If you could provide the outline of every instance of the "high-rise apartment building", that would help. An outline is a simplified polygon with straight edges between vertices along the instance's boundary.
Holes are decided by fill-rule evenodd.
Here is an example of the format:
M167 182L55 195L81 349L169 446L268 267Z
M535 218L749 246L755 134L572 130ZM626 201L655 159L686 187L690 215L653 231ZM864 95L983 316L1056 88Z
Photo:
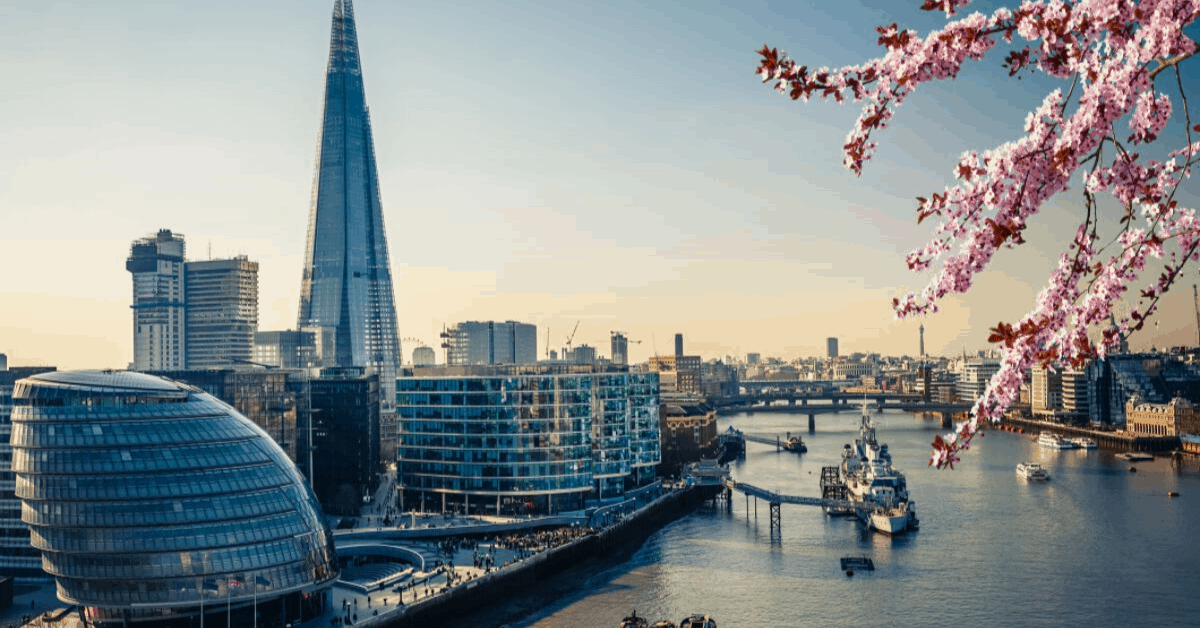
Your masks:
M447 365L535 364L537 360L537 333L535 325L510 321L502 322L486 321L470 321L457 324L446 332L448 349Z
M827 337L827 357L832 359L833 358L837 358L839 354L838 349L838 339L835 337Z
M134 351L133 370L148 370L183 369L187 364L186 342L185 245L183 236L162 228L156 234L137 240L132 244L125 268L133 275L133 317Z
M242 256L223 260L185 261L185 242L182 235L163 229L154 234L134 241L125 267L133 276L134 371L158 371L206 368L224 368L251 360L258 321L258 264Z
M1031 409L1034 414L1054 416L1063 408L1063 375L1061 371L1053 370L1045 366L1038 365L1031 368L1031 383L1030 387L1031 399Z
M393 397L394 374L401 364L401 348L397 331L393 289L369 112L366 105L353 8L350 0L335 0L325 90L324 109L301 288L298 328L321 327L332 336L333 353L323 357L326 365L341 367L370 367L378 370L389 400Z
M682 357L684 354L684 343L683 334L677 333L675 336L674 341L675 357Z
M187 369L224 368L248 362L253 358L255 334L258 328L258 263L251 261L244 255L229 259L186 262L185 266L186 324L186 341Z
M613 364L624 365L628 365L628 339L622 332L611 332L611 357Z

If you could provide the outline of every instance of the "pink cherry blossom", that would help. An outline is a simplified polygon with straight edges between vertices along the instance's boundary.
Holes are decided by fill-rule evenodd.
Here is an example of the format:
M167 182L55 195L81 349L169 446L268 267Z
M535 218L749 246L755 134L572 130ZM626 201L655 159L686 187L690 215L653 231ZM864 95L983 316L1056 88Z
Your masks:
M967 292L1000 248L1020 247L1028 223L1051 198L1077 184L1083 193L1085 217L1029 312L1015 323L998 323L989 339L1002 349L1001 366L963 424L935 440L930 465L952 467L984 421L997 420L1017 398L1024 373L1034 364L1081 365L1104 354L1124 335L1142 328L1189 261L1200 261L1200 223L1193 209L1179 206L1174 193L1200 155L1186 101L1181 102L1188 142L1161 161L1140 156L1135 147L1156 142L1176 110L1170 97L1156 90L1156 80L1173 78L1182 91L1178 65L1195 54L1196 44L1182 32L1200 16L1200 0L1026 0L1014 9L1000 8L988 16L975 12L925 36L894 24L876 28L884 55L855 66L811 71L775 49L763 46L758 74L791 99L821 98L862 103L862 110L844 144L844 165L858 175L877 147L871 133L888 127L896 108L925 82L955 78L968 60L980 61L999 45L1011 45L1004 62L1011 74L1037 70L1070 83L1068 90L1053 90L1026 119L1023 136L986 151L965 153L954 168L955 185L917 200L917 221L935 220L931 241L905 258L911 270L932 274L927 286L892 300L897 317L912 317L936 312L943 297ZM1122 208L1120 234L1106 242L1097 233L1100 192L1110 194ZM1115 318L1113 305L1127 296L1151 261L1165 270L1137 293L1139 301L1130 313ZM921 8L955 16L970 0L925 0ZM1116 136L1117 123L1126 118L1131 134L1124 138ZM1030 45L1012 45L1018 36Z

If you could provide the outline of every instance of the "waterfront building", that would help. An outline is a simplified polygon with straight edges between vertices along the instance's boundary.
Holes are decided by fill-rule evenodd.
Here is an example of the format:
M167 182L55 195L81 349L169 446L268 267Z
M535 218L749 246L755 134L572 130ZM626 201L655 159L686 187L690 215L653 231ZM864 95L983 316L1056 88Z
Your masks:
M330 534L311 491L297 469L267 434L228 405L193 387L143 373L104 371L42 373L17 381L13 392L12 443L17 496L45 570L56 579L58 599L77 607L84 626L190 625L206 612L239 626L253 625L255 613L277 625L315 618L327 609L329 589L339 573Z
M697 461L703 454L714 457L713 443L717 436L716 412L710 407L702 404L664 403L660 409L662 444L662 453L664 473L677 474L684 464Z
M685 395L696 396L703 394L703 384L701 370L702 363L700 356L675 356L652 356L647 363L648 370L661 373L663 391Z
M321 362L320 358L321 354L319 340L320 328L313 330L261 331L254 334L254 351L253 362L260 365L271 366L290 369L319 367Z
M838 357L838 339L835 337L827 337L827 358L832 359Z
M134 357L132 368L139 370L184 369L187 364L186 342L185 275L184 263L185 245L182 235L174 234L169 229L161 229L156 234L133 241L125 269L132 274L133 290L132 307L133 311Z
M369 367L378 371L390 398L391 381L401 364L401 349L397 330L392 281L370 119L366 102L352 3L348 0L335 0L326 78L324 107L301 287L298 329L322 328L334 349L322 357L326 366Z
M194 261L185 263L186 327L187 369L221 368L250 362L254 352L254 338L258 328L258 263L250 261L246 256L238 256L230 259Z
M360 367L322 368L319 378L310 380L312 424L312 483L317 497L327 512L345 515L357 515L361 509L363 496L371 493L378 485L382 451L383 425L380 409L380 385L378 375Z
M45 580L50 577L42 570L40 553L32 546L29 528L21 519L21 505L15 494L15 476L11 468L12 450L10 445L12 398L15 381L40 373L54 371L55 367L18 367L8 368L6 355L0 353L0 573L23 580Z
M1177 397L1166 403L1154 403L1144 402L1135 395L1125 403L1126 431L1136 435L1157 436L1177 436L1183 433L1200 433L1200 414L1189 400Z
M535 325L510 321L500 322L490 321L470 321L460 323L445 332L447 348L447 365L458 365L533 364L537 362L537 334Z
M615 331L611 333L610 343L611 347L611 360L614 365L628 365L628 340L625 334Z
M961 401L973 403L982 395L993 375L999 371L1000 365L999 360L981 358L965 361L962 366L962 371L956 383L958 397Z
M632 373L620 369L598 370L591 366L560 364L521 367L449 367L414 370L397 380L397 409L401 438L397 454L406 508L496 514L546 513L582 508L588 500L620 497L626 489L650 482L660 460L657 373Z
M1042 365L1032 367L1030 392L1031 402L1031 409L1034 415L1054 417L1063 407L1062 393L1063 381L1062 372Z

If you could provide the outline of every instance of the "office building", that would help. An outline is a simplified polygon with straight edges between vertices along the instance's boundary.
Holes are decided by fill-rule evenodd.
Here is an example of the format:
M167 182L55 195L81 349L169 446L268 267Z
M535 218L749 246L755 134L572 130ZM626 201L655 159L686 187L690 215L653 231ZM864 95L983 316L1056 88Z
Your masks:
M835 337L827 337L827 358L833 359L839 357L838 348L838 339Z
M1034 366L1031 370L1030 400L1032 412L1036 415L1055 416L1063 409L1063 379L1062 372L1043 366Z
M401 348L397 331L393 289L370 119L367 107L352 3L348 0L335 0L321 130L300 297L298 328L320 327L330 336L334 351L322 357L326 366L374 368L390 392L395 371L401 366Z
M183 237L163 228L155 234L135 241L131 247L125 268L132 274L133 290L132 306L133 311L134 357L132 368L139 370L184 369L187 364L186 342L185 277L184 259L185 245Z
M537 363L537 333L535 325L510 321L500 322L490 321L468 321L456 325L442 334L446 338L448 366L513 364L528 365Z
M553 364L527 367L451 367L415 370L397 380L397 409L402 437L398 457L405 508L510 515L581 509L591 499L620 497L626 489L650 482L660 461L657 374L631 373L616 369L601 371L590 365Z
M254 354L254 341L258 326L258 263L250 261L245 255L229 259L198 261L190 261L185 264L186 326L187 369L222 368L250 362Z
M309 330L261 331L254 334L254 351L253 362L260 365L271 366L289 369L303 369L321 366L321 347L319 343L320 330Z
M18 367L8 368L6 355L0 353L0 574L14 577L20 580L46 580L50 577L42 570L41 553L32 546L29 528L21 519L21 505L15 494L15 476L11 468L12 450L10 445L12 396L15 381L40 373L54 371L55 367Z
M310 381L311 395L313 458L312 480L315 493L327 512L344 515L357 515L361 509L363 496L371 493L377 487L380 468L383 428L380 413L380 385L378 375L360 367L322 368L320 377Z
M659 373L663 394L698 397L703 394L702 363L700 356L653 356L647 361L648 371Z
M677 357L682 357L684 354L684 345L683 334L677 332L674 339L674 348L675 350L674 355Z
M628 365L628 339L622 332L611 332L611 339L610 339L612 363L616 365Z
M55 578L59 600L78 607L81 622L90 626L187 625L203 623L202 613L212 614L208 621L250 627L258 615L279 626L317 617L328 607L329 591L338 574L332 539L308 484L287 457L262 430L232 408L198 389L138 372L76 371L35 375L16 382L13 395L12 440L16 490L45 570Z

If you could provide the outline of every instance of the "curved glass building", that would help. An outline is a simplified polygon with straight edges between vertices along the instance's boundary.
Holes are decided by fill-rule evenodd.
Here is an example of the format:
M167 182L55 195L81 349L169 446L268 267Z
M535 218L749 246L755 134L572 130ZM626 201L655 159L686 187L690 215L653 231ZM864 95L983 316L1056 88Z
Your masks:
M195 388L146 374L108 371L49 372L18 381L13 390L12 431L13 468L24 521L30 526L33 546L41 551L44 570L56 579L59 599L80 606L85 624L118 626L128 622L171 622L215 610L236 625L251 625L254 612L268 625L315 617L326 608L328 590L338 573L331 537L312 492L291 461L265 432L226 404Z

